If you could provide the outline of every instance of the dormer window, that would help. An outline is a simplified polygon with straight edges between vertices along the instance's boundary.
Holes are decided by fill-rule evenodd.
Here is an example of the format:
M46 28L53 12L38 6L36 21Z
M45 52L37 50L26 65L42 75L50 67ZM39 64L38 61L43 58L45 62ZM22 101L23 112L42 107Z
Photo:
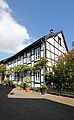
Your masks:
M58 43L61 47L61 39L62 38L58 37Z

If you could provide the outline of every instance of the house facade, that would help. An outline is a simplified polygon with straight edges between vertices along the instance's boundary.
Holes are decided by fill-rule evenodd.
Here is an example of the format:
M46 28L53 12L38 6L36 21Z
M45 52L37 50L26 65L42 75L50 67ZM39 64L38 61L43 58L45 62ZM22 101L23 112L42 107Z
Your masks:
M58 58L61 54L69 52L68 51L68 50L64 36L63 32L61 31L60 31L56 33L52 32L54 31L52 30L51 29L49 34L42 37L24 49L12 56L6 59L1 61L0 63L4 64L5 65L7 70L12 69L16 66L23 65L21 64L26 64L31 67L33 67L36 62L42 58L47 58L48 62L47 65L50 66L53 64L55 64ZM9 80L13 80L18 81L23 81L23 77L27 75L28 76L30 77L31 81L31 87L37 87L44 83L45 81L44 77L45 73L45 69L44 67L46 66L41 67L43 68L33 71L27 71L25 74L25 70L22 74L22 72L20 72L19 77L19 79L17 80L17 73L13 71L11 72L13 73L9 73ZM5 78L5 80L7 76L6 74ZM49 67L48 70L49 72Z

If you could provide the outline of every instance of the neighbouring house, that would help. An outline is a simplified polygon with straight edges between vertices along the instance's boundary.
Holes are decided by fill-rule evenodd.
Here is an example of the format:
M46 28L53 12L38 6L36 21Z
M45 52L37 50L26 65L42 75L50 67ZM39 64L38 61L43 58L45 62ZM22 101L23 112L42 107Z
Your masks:
M12 69L16 66L23 65L21 64L26 64L32 67L36 62L42 58L47 58L48 62L47 65L50 66L53 64L55 64L58 58L58 56L59 56L64 53L67 53L68 51L67 45L65 39L64 35L62 31L60 31L56 33L51 29L49 34L42 37L27 47L20 51L14 55L6 59L1 61L0 64L4 64L5 65L7 70L11 69L12 67ZM26 71L26 74L24 70L23 74L22 72L20 72L18 77L20 78L18 80L17 77L17 72L12 71L12 72L5 75L5 79L7 76L10 80L21 81L22 81L24 76L26 76L26 75L30 77L31 81L31 87L35 87L39 86L43 83L45 82L44 76L45 74L45 69L44 67L46 66L44 66L41 68L36 70L29 72L31 71ZM50 70L49 67L48 70Z

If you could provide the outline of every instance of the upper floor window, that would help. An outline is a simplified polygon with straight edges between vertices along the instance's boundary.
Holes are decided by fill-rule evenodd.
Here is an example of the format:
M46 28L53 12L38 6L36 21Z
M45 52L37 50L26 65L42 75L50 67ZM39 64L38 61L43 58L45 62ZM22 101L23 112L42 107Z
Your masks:
M26 57L26 53L24 53L24 59Z
M25 63L24 62L23 56L21 56L21 64Z
M31 61L31 55L29 51L27 54L27 63L30 63Z
M34 54L34 49L32 49L32 54Z
M8 61L8 65L11 65L12 64L11 60L9 63Z
M36 48L38 49L35 49L35 60L39 60L40 58L40 48Z
M62 38L58 37L58 44L61 45L61 39Z
M19 62L21 58L19 57L21 56L18 56L18 60Z
M16 67L17 65L17 58L16 60Z

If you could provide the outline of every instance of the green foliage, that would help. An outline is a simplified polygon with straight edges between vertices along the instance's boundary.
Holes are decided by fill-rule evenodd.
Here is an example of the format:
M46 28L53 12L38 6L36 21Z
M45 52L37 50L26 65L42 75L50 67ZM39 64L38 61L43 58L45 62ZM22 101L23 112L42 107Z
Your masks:
M74 62L73 53L72 52L65 54L60 57L59 58L55 66L54 64L52 67L52 72L54 75L54 82L56 82L56 84L60 84L62 87L62 89L67 89L71 88L72 89L73 88L74 78Z
M40 87L34 87L34 89L33 90L37 92L40 92Z
M40 69L44 66L45 66L48 61L46 58L42 58L34 64L33 69L34 70Z
M1 64L0 65L0 73L4 73L6 69L5 65Z
M53 81L53 79L54 77L52 72L46 72L45 74L45 78L46 82L49 81Z
M21 88L24 88L25 87L23 81L20 85Z
M8 85L9 79L7 77L5 80L4 78L4 82L7 86Z
M30 83L31 81L29 76L27 76L23 78L23 82L26 83Z
M44 88L46 89L47 88L46 84L42 84L41 87L41 89Z
M14 67L14 71L18 72L27 71L29 71L27 70L31 71L31 67L30 67L26 64L21 64L23 65L16 66Z
M23 78L23 84L24 82L26 87L30 87L30 84L31 80L29 76L27 76Z
M6 75L10 73L12 73L12 68L8 69L5 71L5 73Z

